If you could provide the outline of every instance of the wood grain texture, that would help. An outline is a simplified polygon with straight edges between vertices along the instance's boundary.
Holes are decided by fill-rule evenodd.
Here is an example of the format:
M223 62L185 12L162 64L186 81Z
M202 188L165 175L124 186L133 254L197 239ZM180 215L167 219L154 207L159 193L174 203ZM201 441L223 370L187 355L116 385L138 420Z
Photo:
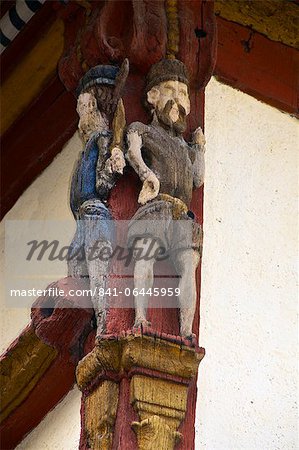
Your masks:
M88 12L70 5L72 20L67 17L66 42L66 51L59 68L60 74L68 89L73 89L88 66L109 61L119 62L128 50L131 63L131 72L127 83L128 88L124 95L124 104L128 113L127 118L128 123L138 120L147 121L147 116L142 105L144 82L144 75L150 66L165 54L166 30L161 25L165 24L166 16L163 2L148 2L132 1L128 9L128 2L94 2L94 9ZM194 30L201 25L201 1L194 1L187 4L188 28L180 24L180 40L188 44L188 50L180 57L185 58L192 77L191 96L192 117L188 122L188 129L186 136L203 121L203 91L198 92L198 87L207 81L212 71L213 56L204 57L209 48L201 45ZM65 354L62 361L69 363L69 370L65 370L67 375L66 382L72 383L71 369L80 352L84 339L79 339L77 333L79 327L75 320L74 310L67 311L55 310L47 318L38 312L41 305L37 305L35 318L36 334L48 344L55 342L62 355L64 348L72 348L72 358ZM119 407L115 427L115 443L121 443L121 448L136 448L136 437L131 427L131 423L138 420L138 415L130 403L130 382L127 375L119 381ZM138 180L128 169L124 177L116 186L109 199L109 203L113 216L117 218L130 218L137 209ZM165 332L178 334L178 316L176 310L159 310L152 309L150 313L155 330L160 333ZM117 334L132 327L134 311L117 309L109 312L108 326L111 332ZM35 129L25 131L31 142L38 141L35 130L39 130L42 140L45 135L39 116L34 123ZM189 404L190 428L187 432L189 449L194 445L192 432L195 409L195 402ZM149 353L147 367L140 367L146 377L158 377L159 369L153 369ZM194 199L194 211L202 220L202 205L200 191L196 191ZM55 102L51 114L47 111L45 119L51 124L51 120L58 104L63 108L63 92ZM66 108L60 115L54 114L56 125L59 121L59 127L65 124L66 111L70 112L70 108ZM178 375L173 374L171 381L168 374L164 372L163 376L172 383L186 385ZM55 125L51 130L53 142L63 134ZM12 174L10 182L6 183L9 189L15 190L18 181ZM13 157L18 164L22 153L18 149ZM188 54L194 50L197 56L195 68L193 58ZM185 7L185 2L179 2L179 14ZM85 324L83 335L88 328L86 322L81 320L80 325ZM131 348L128 360L131 361L134 352ZM192 399L197 394L193 384ZM211 29L210 42L215 38ZM211 23L215 22L210 9ZM30 164L34 166L34 160L29 158ZM46 156L50 153L52 149L47 149ZM193 327L199 327L197 321ZM146 14L142 14L142 7ZM127 8L124 12L124 3ZM64 315L68 320L64 321ZM128 370L122 371L128 374Z
M117 411L119 388L118 384L112 381L104 380L100 385L96 387L94 391L84 398L84 422L87 435L87 447L95 450L108 450L112 448L113 435L114 427Z
M247 28L218 17L218 53L215 74L220 80L257 98L268 103L273 106L292 114L298 114L298 80L299 52L295 49L279 43L271 41L266 37Z
M44 91L45 97L42 99L38 98L31 106L30 110L15 123L16 128L10 128L1 141L1 219L23 192L32 182L52 161L61 150L63 146L74 134L78 122L75 106L75 99L72 94L65 92L59 80L54 78Z
M191 347L181 337L168 335L159 336L159 334L152 336L129 331L128 333L121 336L114 335L106 336L98 340L95 346L79 363L76 370L77 384L81 390L85 390L92 381L97 377L108 371L112 371L118 373L126 372L140 367L171 375L179 379L183 378L190 379L196 375L197 370L199 363L204 356L204 349Z
M182 338L167 336L152 336L129 333L122 336L108 336L98 341L92 351L79 362L77 369L77 384L83 392L82 406L83 416L80 448L84 449L89 445L93 448L119 448L116 443L121 441L121 449L130 449L137 448L136 436L138 441L138 449L172 449L180 439L181 433L177 431L186 414L187 405L192 406L188 400L188 387L196 377L197 367L204 355L203 349L191 347L183 343ZM131 424L137 436L132 435ZM194 393L189 391L190 396L194 397ZM181 430L185 435L184 426ZM133 415L134 410L138 417Z
M66 33L65 50L59 65L59 74L67 89L74 90L86 69L100 63L121 63L125 57L129 58L131 71L145 76L151 66L166 55L168 19L172 16L172 11L168 17L164 2L135 0L121 1L109 2L91 2L92 11L88 12L84 9L70 10L72 17L71 21L65 16ZM216 45L215 35L216 21L213 11L213 1L195 0L189 1L179 0L174 2L177 6L179 36L175 37L176 48L179 44L178 58L184 62L188 68L192 83L197 89L205 86L211 75L215 63ZM200 40L195 30L204 28L204 37ZM81 33L77 33L78 27L81 27Z
M13 344L5 353L1 358L0 365L1 405L0 422L2 422L13 410L17 408L30 393L53 361L57 356L57 350L41 341L36 335L32 326L29 326L20 336L17 343Z
M241 25L245 25L258 32L265 35L271 40L276 41L295 48L299 49L299 16L298 5L292 2L284 0L276 1L278 0L244 0L246 1L232 0L228 1L224 0L215 0L215 14L227 20L235 22Z
M75 131L77 119L75 108L75 100L71 95L63 94L63 86L55 76L33 102L24 111L24 117L19 117L1 141L2 160L1 187L1 218L10 209L22 193L47 166ZM214 49L218 54L215 74L224 82L284 111L294 114L298 113L298 52L280 43L271 41L257 32L252 32L248 28L217 17L218 33L218 45L213 41ZM1 68L2 82L6 79L14 68L16 60L20 60L33 44L44 28L55 20L53 5L58 2L48 2L44 5L1 57ZM78 28L84 25L86 9L70 1L67 7L60 5L57 13L68 22L65 32L65 46L64 57L70 56L69 64L75 67L79 64L79 73L83 75L84 70L77 61L75 44L78 40L77 36ZM203 104L203 91L199 92L191 92L192 102L197 113L189 118L190 129L195 129L198 124L202 124L202 109L198 106ZM209 42L205 39L196 39L200 49L197 57L201 62L201 68L214 52L207 52L206 59L201 58ZM116 27L116 32L121 34L131 21L132 7L126 2L120 2L128 4L121 27ZM99 62L97 51L86 37L82 45L90 57L95 54L94 65ZM130 74L130 83L136 83L136 91L142 93L142 82L136 75ZM199 30L204 26L213 30L214 23L196 18ZM71 85L75 88L78 78L77 70L70 72L75 74ZM84 31L92 40L93 28L85 27ZM51 117L57 117L57 121L49 120L46 111L51 105ZM61 98L58 102L56 87L60 84ZM207 10L212 7L212 2L204 2ZM128 111L128 116L135 120L134 111ZM126 98L131 103L132 96L126 91ZM43 140L42 155L39 135ZM145 113L139 110L140 120ZM292 2L292 6L298 9L298 5ZM114 197L119 194L116 189ZM235 2L240 5L246 2ZM225 2L228 6L233 2ZM265 2L256 2L260 5Z
M75 108L75 101L71 94L63 94L63 87L58 80L54 78L53 82L57 89L51 84L27 111L8 132L2 144L2 163L5 167L4 174L6 182L5 203L6 211L10 208L23 190L31 183L32 179L42 171L59 151L75 130L77 119ZM283 110L293 113L297 110L296 93L296 51L282 44L270 41L256 32L251 39L249 29L217 17L219 32L217 74L221 80ZM71 387L73 383L75 366L68 354L60 354L21 405L2 423L5 430L2 434L3 448L12 448L31 429L38 424L41 419L62 397ZM118 182L109 199L109 203L115 218L130 218L136 209L137 205L136 201L139 188L137 177L128 169L123 179ZM119 410L115 427L115 442L121 446L123 434L127 435L127 448L131 449L135 442L135 435L128 424L139 419L133 409L129 406L130 390L129 380L125 378L120 381ZM140 103L136 104L135 99L142 94L143 79L136 72L130 74L129 84L134 86L134 90L125 92L124 99L129 121L147 119ZM149 318L162 331L169 333L178 320L176 310L153 310L149 310ZM111 332L117 332L129 328L133 322L133 310L127 309L116 312L112 310L109 314L109 328ZM191 94L196 113L189 119L189 128L194 129L198 123L202 123L204 94L195 90ZM178 448L190 450L194 435L193 417L190 413L178 429L186 436ZM192 209L197 211L201 221L203 190L194 192ZM189 410L195 410L195 400L196 382L192 380L187 400ZM49 343L56 339L53 318L46 328ZM91 351L95 334L91 334L86 343L85 352ZM16 177L15 169L16 165L24 170L23 176ZM63 324L65 311L61 311L58 323ZM40 139L43 139L43 151L40 155ZM194 326L198 328L199 311L197 311L197 320ZM48 116L44 110L50 106L50 112ZM56 382L58 377L62 381L58 387ZM58 117L54 124L50 117ZM124 414L128 419L128 423L123 421ZM74 354L79 354L77 346ZM32 413L29 417L27 413L29 409ZM198 275L198 289L200 274L199 270Z

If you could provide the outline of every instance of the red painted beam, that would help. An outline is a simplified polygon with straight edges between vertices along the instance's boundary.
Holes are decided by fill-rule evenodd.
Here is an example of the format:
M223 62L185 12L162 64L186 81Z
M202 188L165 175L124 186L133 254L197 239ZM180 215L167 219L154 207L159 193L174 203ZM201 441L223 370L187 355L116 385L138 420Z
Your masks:
M87 303L86 308L59 308L59 299L53 299L54 310L41 309L45 298L40 297L35 303L32 313L32 321L30 325L15 341L9 349L17 348L19 340L29 327L35 331L36 336L44 343L56 348L57 356L22 403L17 407L11 413L0 425L0 448L7 450L13 449L31 430L35 428L49 411L57 405L73 386L75 379L75 370L78 362L84 355L84 344L87 337L92 331L92 323L93 311ZM66 290L68 289L86 289L87 285L74 279L66 278L55 283L51 286ZM62 301L71 305L81 304L82 298L71 297L67 295ZM48 306L49 299L46 300Z
M38 425L45 415L60 402L65 395L69 392L73 385L75 380L75 364L68 359L65 355L59 355L42 378L37 384L27 399L2 423L0 428L1 436L0 440L1 444L1 449L6 450L14 449L25 436Z
M221 81L275 107L292 114L298 114L298 82L299 52L293 48L277 42L272 41L263 35L253 31L245 27L218 17L217 19L218 29L218 52L215 73Z
M76 111L76 101L72 93L67 93L59 79L55 78L30 108L8 131L4 136L1 143L1 218L7 213L23 192L32 182L52 161L76 130L78 119Z

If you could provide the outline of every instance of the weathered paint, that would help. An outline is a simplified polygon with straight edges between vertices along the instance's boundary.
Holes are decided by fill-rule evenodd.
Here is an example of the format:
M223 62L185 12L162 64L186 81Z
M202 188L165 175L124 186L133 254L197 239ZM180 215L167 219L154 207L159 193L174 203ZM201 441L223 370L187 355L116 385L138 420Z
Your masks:
M205 190L204 284L201 308L201 341L206 347L207 353L202 363L198 386L199 392L197 424L197 449L218 450L232 448L248 450L257 449L296 448L294 397L296 392L292 379L293 366L297 363L292 351L297 346L294 335L296 328L294 306L289 302L293 294L294 271L292 256L297 244L290 237L296 230L294 213L297 190L296 154L297 126L294 119L214 80L208 87L207 97L206 135L208 144L206 153L207 163L207 174ZM32 214L41 217L72 217L67 205L67 184L68 174L80 150L79 140L76 134L52 165L28 188L7 217L31 218ZM20 445L20 449L56 449L72 450L78 446L80 431L80 394L74 389L40 424ZM7 330L11 340L29 320L23 311L19 313L19 329L14 324L12 318L16 318L16 313L9 310L6 314ZM122 385L124 400L129 391L128 386ZM130 315L130 311L123 311L124 317ZM245 241L246 230L251 230Z

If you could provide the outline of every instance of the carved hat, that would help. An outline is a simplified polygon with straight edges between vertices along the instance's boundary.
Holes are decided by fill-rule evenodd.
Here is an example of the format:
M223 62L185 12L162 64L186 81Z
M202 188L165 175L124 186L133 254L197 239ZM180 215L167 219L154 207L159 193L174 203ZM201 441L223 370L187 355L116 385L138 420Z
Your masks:
M99 65L92 68L82 77L80 81L76 93L78 97L84 89L85 90L95 85L111 85L116 86L116 79L120 69L116 66L108 65Z
M180 81L189 86L189 79L187 69L183 62L176 59L163 59L157 63L152 66L147 76L146 81L146 86L145 93L149 92L152 88L162 82L171 80L176 81Z

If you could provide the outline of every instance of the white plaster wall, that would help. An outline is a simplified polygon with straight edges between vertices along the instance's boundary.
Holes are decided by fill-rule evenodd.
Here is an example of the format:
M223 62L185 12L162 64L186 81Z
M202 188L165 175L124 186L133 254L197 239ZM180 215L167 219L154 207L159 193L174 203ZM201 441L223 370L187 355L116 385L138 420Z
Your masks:
M297 227L296 216L298 126L292 118L246 95L212 80L207 89L206 101L207 171L205 187L205 228L201 312L201 345L206 347L207 354L200 367L198 402L196 425L196 449L219 450L290 450L296 448L296 392L295 351L297 347L296 296L296 273ZM68 183L73 164L81 147L76 134L56 159L23 195L6 217L12 219L69 218L70 213L68 206ZM69 450L77 448L80 430L80 394L75 388L17 448L24 450L44 450L48 449ZM4 349L29 321L29 310L7 310L2 311L1 342Z
M29 435L15 448L19 450L74 450L78 449L80 437L80 413L81 393L76 386L64 399L61 403L59 403Z
M297 372L296 368L297 336L297 295L296 280L298 240L297 209L298 173L297 161L299 131L298 123L287 115L229 87L212 80L206 91L206 137L207 141L204 216L204 248L202 266L201 317L201 344L207 352L199 371L196 433L196 448L211 450L285 450L298 449L297 434Z

